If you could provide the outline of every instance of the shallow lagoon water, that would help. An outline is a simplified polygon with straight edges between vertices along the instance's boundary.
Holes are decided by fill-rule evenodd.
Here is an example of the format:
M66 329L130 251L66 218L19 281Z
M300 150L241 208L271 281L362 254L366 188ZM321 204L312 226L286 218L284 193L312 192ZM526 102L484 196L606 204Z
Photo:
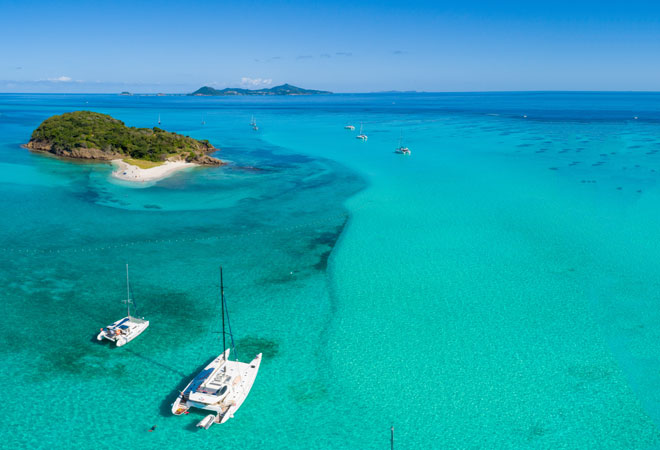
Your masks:
M574 94L380 95L270 99L86 96L0 96L2 238L3 328L7 336L0 346L3 384L40 400L13 402L4 424L3 441L15 446L75 443L84 449L131 439L136 445L185 448L240 444L241 448L388 448L390 424L396 426L396 448L657 448L660 440L659 298L656 287L658 241L659 97L654 94ZM47 115L83 108L109 113L133 126L152 126L160 113L164 128L211 140L233 164L225 169L192 169L150 186L136 188L109 180L109 165L62 162L17 147ZM230 423L200 433L193 425L203 416L170 417L169 404L197 369L219 353L217 265L225 266L228 301L241 358L263 348L264 364L249 399ZM135 296L152 325L142 337L120 350L95 343L94 332L122 313L123 263L130 263ZM362 122L369 141L361 142L342 126ZM413 154L407 158L393 153L401 131ZM261 130L253 134L247 123L256 114Z

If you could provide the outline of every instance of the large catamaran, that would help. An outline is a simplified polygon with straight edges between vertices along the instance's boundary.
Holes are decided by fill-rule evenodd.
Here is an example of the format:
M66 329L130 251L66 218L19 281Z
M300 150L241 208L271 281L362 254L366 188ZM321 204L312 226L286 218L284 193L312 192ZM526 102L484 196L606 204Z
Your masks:
M261 352L249 363L229 360L230 348L226 348L226 336L229 335L232 347L236 355L229 317L224 295L222 268L220 270L223 349L223 353L216 358L197 374L181 393L172 405L172 414L177 415L187 414L190 408L196 408L214 412L202 419L196 426L207 429L215 423L224 423L231 418L244 402L252 387L258 372L262 357ZM225 317L228 328L228 334L225 330Z
M126 288L127 297L124 301L127 305L127 316L113 323L105 328L101 328L100 332L97 336L97 340L101 341L104 339L114 342L118 348L134 339L147 329L149 322L143 318L134 317L131 313L131 304L133 304L135 312L137 312L135 302L131 299L128 266L126 263Z

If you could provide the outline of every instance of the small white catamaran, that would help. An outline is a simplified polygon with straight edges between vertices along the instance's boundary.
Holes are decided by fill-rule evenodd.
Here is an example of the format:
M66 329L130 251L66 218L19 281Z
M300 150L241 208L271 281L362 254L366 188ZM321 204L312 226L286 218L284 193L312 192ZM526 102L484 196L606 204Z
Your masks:
M229 360L230 348L226 348L225 315L233 348L233 337L228 312L225 305L222 269L220 269L223 349L223 353L216 358L197 374L181 393L172 405L172 414L177 415L187 414L191 407L214 412L202 419L196 426L207 429L215 423L224 423L231 418L244 402L250 391L256 378L261 362L262 354L260 353L249 363Z
M257 131L258 129L258 127L255 119L254 116L252 116L250 124L252 126L253 130Z
M127 305L127 316L113 323L105 328L101 328L100 332L97 336L98 341L105 339L109 340L115 343L117 347L121 347L141 334L149 325L149 321L131 315L131 304L135 304L130 295L130 286L128 268L128 264L126 264L126 281L127 297L124 301Z
M365 141L368 139L367 135L363 134L363 125L361 122L360 127L360 131L356 138Z
M395 149L395 153L399 154L410 155L411 153L410 149L409 148L404 146L403 143L403 136L402 131L400 136L398 148Z

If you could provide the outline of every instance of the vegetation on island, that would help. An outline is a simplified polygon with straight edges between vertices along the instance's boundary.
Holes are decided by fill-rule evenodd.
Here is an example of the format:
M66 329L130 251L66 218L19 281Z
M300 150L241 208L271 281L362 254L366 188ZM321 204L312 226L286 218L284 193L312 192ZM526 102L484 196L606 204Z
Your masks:
M206 140L198 140L182 135L166 131L157 127L149 128L128 127L122 122L107 115L89 111L77 111L49 117L33 132L27 147L31 149L45 151L61 156L76 158L109 160L117 158L156 162L163 162L167 160L183 160L205 164L221 164L220 160L208 156L207 154L217 150Z
M328 91L314 90L305 89L288 84L285 84L274 87L254 90L239 88L227 88L219 90L208 86L204 86L191 94L193 96L222 96L245 95L307 95L330 94L332 93Z

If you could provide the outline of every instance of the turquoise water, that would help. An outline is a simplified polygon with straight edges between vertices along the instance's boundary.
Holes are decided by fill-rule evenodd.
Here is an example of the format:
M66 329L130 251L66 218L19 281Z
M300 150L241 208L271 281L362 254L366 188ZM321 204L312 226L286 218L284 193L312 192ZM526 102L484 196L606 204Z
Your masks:
M126 438L140 447L185 448L237 445L241 448L389 448L389 427L394 423L396 448L660 448L660 345L659 244L660 95L656 94L509 94L342 95L329 97L260 99L27 95L0 95L0 234L3 338L0 342L0 379L8 395L1 439L9 447L65 447L74 441L80 449L119 444ZM195 168L152 185L135 187L110 180L108 165L58 161L18 147L49 114L86 108L110 114L134 126L154 126L160 113L163 128L210 140L232 164L223 168ZM233 420L204 432L194 428L201 414L172 418L168 406L194 373L219 351L218 265L225 267L226 292L241 360L263 350L265 360L249 398ZM145 334L125 348L115 349L95 342L95 330L122 315L123 264L130 263L135 299L152 324ZM369 141L361 142L342 126L362 122ZM392 153L402 131L413 155L405 157ZM261 129L254 134L247 123L254 113Z

